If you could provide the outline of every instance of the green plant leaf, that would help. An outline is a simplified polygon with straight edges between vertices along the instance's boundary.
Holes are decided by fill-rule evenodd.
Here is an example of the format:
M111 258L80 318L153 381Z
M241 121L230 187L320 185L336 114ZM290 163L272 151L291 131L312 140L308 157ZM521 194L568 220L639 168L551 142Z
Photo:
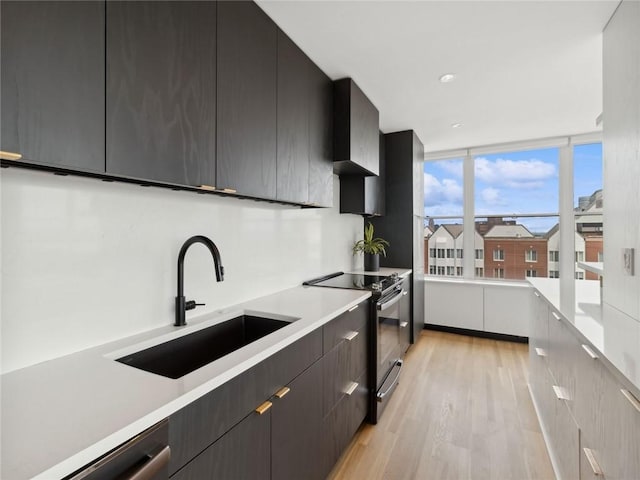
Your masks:
M386 248L391 244L380 237L374 238L374 227L370 221L364 229L364 239L356 241L353 247L353 253L354 255L361 252L368 254L381 254L386 257Z

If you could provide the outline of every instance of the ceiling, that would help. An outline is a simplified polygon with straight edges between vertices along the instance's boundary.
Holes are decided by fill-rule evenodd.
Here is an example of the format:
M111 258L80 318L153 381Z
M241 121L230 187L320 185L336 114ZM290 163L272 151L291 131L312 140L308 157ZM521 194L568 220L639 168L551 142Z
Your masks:
M596 118L602 111L602 30L618 4L617 0L603 1L293 1L258 0L259 6L333 79L351 76L380 111L380 127L384 133L414 128L428 152L596 131ZM445 73L456 73L455 81L443 85L438 78ZM460 128L451 128L454 123L462 123Z

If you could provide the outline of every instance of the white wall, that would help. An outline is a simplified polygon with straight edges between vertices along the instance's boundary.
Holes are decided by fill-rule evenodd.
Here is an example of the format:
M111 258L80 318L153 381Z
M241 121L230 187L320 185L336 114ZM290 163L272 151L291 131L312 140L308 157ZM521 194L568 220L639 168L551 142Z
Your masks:
M188 237L198 234L209 236L220 248L226 281L216 284L211 256L203 245L193 245L187 255L185 265L185 295L207 305L187 314L186 319L299 284L305 279L358 266L351 252L351 244L362 235L363 222L360 216L338 214L339 178L334 176L334 209L303 209L259 202L116 183L16 169L3 169L1 176L1 316L2 322L1 335L2 373L173 322L178 250Z

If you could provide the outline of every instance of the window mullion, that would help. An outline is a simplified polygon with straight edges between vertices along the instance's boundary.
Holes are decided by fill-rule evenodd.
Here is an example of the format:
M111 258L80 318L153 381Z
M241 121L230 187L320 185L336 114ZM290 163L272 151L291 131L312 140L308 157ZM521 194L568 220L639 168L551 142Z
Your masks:
M464 158L463 165L463 230L464 234L463 241L463 277L466 279L474 279L475 275L475 232L474 201L474 187L475 183L474 162L474 156L468 155Z

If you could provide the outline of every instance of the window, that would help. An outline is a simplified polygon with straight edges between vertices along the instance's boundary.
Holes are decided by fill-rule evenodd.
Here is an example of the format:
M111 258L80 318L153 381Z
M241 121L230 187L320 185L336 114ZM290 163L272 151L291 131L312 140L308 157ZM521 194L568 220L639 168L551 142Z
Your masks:
M447 265L446 270L447 275L453 276L454 274L454 267L450 266L448 266Z
M494 278L504 278L504 269L500 268L495 268L494 271Z
M559 251L555 250L551 250L550 252L549 250L549 261L552 262L559 262ZM555 277L553 278L557 278L559 277Z
M493 260L496 261L503 261L504 259L504 250L502 249L495 249L493 252Z
M480 249L475 249L475 259L478 260L483 260L484 258L484 250Z
M462 276L463 274L463 267L456 267L456 275L458 276Z
M429 268L429 274L434 275L436 274L436 266L434 265L430 265Z
M525 261L528 262L537 262L537 251L535 250L528 250L526 251L525 252Z
M535 270L526 270L526 277L537 277L537 271Z
M444 275L445 273L445 271L444 266L438 266L437 269L437 275Z
M584 272L580 271L579 272L575 272L575 278L578 280L584 280Z
M584 252L582 251L576 251L575 254L575 261L578 262L582 262L584 259Z
M463 258L463 249L456 249L456 258L461 259Z
M603 262L603 252L599 251L598 253L597 251L597 262Z
M454 258L454 249L447 249L446 256L446 258Z
M445 250L441 248L438 248L437 251L437 258L445 258L445 254L444 256Z
M432 258L436 258L436 249L434 248L430 248L429 251L429 257Z
M549 278L559 278L559 271L555 270L550 270L549 273Z
M484 277L484 268L480 267L476 267L475 269L475 273L476 277Z

